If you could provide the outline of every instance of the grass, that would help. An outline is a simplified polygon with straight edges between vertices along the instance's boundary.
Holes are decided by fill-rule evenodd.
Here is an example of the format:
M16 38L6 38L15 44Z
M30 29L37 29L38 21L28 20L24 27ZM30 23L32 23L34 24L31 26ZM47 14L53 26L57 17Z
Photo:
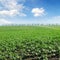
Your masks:
M26 59L31 58L31 57L36 59L39 60L45 60L43 59L48 60L48 58L52 56L56 56L59 55L60 51L60 28L57 28L57 25L54 29L54 27L51 27L47 26L49 27L45 26L0 26L0 60L22 60Z

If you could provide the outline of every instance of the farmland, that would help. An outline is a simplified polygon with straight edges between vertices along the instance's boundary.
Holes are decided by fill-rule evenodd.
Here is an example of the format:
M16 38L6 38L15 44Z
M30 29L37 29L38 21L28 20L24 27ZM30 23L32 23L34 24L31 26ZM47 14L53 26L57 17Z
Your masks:
M44 26L0 26L0 60L47 60L52 57L57 57L55 58L59 57L60 51L60 27L57 28L57 27L58 26L54 27L49 26L51 27L47 26L49 27L45 26L47 27Z

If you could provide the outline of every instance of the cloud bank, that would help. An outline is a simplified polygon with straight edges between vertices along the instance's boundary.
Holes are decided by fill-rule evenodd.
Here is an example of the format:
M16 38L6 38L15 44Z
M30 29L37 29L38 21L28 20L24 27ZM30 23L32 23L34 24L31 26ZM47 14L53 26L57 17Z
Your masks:
M12 24L13 23L9 21L4 19L0 19L0 25L8 24Z
M26 19L27 20L26 23L29 23L32 22L32 21L29 22L28 20L30 19L30 17L33 17L32 20L33 20L33 18L35 18L35 17L40 17L43 16L45 14L45 9L44 8L34 8L36 6L32 7L32 4L30 8L30 5L28 4L28 5L24 5L25 2L26 2L26 4L27 4L27 0L0 0L0 24L11 24L12 23L12 19L14 22L17 23L17 21L20 23L21 23L21 20L22 20L22 24L23 22L25 23L24 21L24 17L23 16L27 16ZM23 18L20 17L22 16ZM34 15L32 16L32 14ZM11 19L11 21L9 21ZM34 21L33 22L34 23ZM29 9L28 9L29 8ZM34 16L34 17L33 16ZM8 19L8 20L7 19ZM16 20L15 20L16 19ZM28 22L27 21L28 21ZM38 21L37 22L38 22ZM35 23L36 23L36 22Z
M1 6L0 11L0 15L4 16L2 15L9 16L16 16L17 15L22 16L26 16L25 12L24 14L23 11L25 7L22 3L20 4L18 4L18 0L0 0L0 6L1 4L0 8Z

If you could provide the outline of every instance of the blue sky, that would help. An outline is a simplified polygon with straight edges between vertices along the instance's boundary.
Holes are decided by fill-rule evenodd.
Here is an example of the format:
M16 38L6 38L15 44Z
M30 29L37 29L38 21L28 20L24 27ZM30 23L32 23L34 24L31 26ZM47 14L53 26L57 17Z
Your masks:
M60 24L60 0L0 0L0 25L11 24Z

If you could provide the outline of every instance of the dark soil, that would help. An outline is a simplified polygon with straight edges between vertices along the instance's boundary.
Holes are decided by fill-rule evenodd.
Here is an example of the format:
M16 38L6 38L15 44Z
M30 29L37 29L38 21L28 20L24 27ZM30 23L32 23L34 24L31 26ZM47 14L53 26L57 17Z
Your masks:
M55 58L57 57L48 59L49 60L59 60L59 58Z
M22 59L24 60L43 60L43 58L38 59L38 56L27 56ZM48 60L59 60L59 55L57 54L58 55L48 57Z

